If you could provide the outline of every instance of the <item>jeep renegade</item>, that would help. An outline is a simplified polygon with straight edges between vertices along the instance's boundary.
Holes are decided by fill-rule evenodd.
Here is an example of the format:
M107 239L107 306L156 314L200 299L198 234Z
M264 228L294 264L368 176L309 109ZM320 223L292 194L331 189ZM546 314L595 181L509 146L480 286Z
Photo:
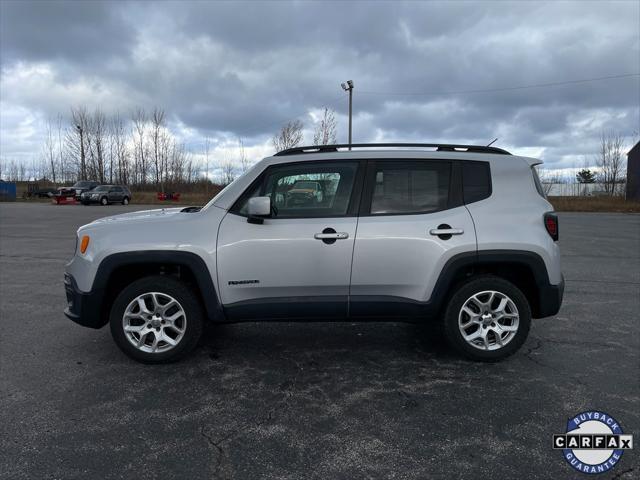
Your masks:
M442 322L442 331L452 347L473 360L494 361L512 355L526 340L532 319L553 316L560 308L564 287L558 243L558 219L545 197L534 167L542 161L510 154L496 147L431 144L365 144L296 147L261 160L204 206L141 211L99 219L78 229L76 253L66 267L65 286L68 303L65 313L74 322L97 329L109 324L115 342L128 356L146 363L171 362L185 355L197 345L205 321L216 322L316 320Z

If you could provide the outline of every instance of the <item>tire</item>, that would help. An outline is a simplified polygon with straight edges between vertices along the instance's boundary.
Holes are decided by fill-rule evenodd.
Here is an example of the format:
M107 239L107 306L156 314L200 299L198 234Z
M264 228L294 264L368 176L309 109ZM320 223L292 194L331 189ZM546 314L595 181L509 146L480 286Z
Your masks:
M102 197L100 200L101 205L106 206L109 204L107 197Z
M531 323L531 310L527 299L520 289L507 280L493 276L484 276L474 278L460 285L449 300L444 317L443 331L448 342L456 351L473 360L488 362L499 361L515 353L526 341ZM501 314L499 308L504 303ZM464 332L469 339L465 339Z
M128 205L129 203L129 199L128 197L124 197L122 201L122 205Z
M203 311L200 303L194 292L185 284L176 278L164 275L156 275L142 278L132 283L122 290L113 303L109 320L112 337L120 349L131 358L140 362L149 364L168 363L176 361L188 354L195 348L202 334L203 326ZM142 297L148 313L143 312L137 300ZM162 307L167 307L172 300L177 302L162 314ZM125 325L133 331L125 333ZM171 323L168 319L172 317L177 317ZM168 342L168 338L177 343L173 344ZM168 324L175 323L174 327ZM129 314L125 319L125 313ZM154 301L154 296L158 302Z

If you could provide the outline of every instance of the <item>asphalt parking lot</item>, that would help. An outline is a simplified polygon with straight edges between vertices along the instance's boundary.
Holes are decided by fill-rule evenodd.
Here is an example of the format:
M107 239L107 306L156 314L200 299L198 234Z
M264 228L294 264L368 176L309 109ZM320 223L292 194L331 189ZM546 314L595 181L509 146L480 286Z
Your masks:
M211 327L196 353L181 363L151 367L130 361L116 348L107 329L96 331L77 326L61 314L66 304L61 273L73 250L76 227L101 216L140 209L141 205L93 207L17 203L0 205L0 478L286 478L290 479L425 478L581 478L550 445L553 433L563 433L567 418L587 409L600 409L618 419L626 433L640 434L640 215L560 213L560 231L566 287L564 305L556 317L534 321L528 341L519 353L500 364L472 364L450 353L430 328L395 323L347 324L246 324ZM637 444L605 478L638 478L640 459Z

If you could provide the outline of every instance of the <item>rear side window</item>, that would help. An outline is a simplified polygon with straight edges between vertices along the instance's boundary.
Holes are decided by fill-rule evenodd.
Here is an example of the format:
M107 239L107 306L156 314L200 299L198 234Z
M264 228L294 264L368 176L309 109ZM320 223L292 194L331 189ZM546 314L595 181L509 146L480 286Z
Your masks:
M447 208L449 193L451 167L448 162L382 162L376 163L374 181L370 211L371 215L429 213Z
M463 193L464 203L467 204L479 201L488 198L491 194L491 180L490 167L488 162L464 161L462 163Z

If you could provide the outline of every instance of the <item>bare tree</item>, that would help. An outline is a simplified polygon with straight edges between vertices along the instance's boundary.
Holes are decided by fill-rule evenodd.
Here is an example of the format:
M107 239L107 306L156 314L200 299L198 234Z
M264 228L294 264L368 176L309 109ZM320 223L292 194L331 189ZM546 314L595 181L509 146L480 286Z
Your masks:
M119 113L116 113L111 120L110 127L111 143L113 150L113 155L115 162L115 174L114 176L117 182L126 185L129 181L129 154L127 146L128 136L124 123Z
M205 161L205 191L208 195L209 185L209 161L210 143L210 139L207 135L204 140L204 146L203 144L204 149Z
M611 196L616 195L617 186L624 179L624 137L618 133L611 131L606 132L602 131L600 141L600 147L596 161L599 170L599 178L607 194Z
M161 109L155 108L152 113L151 117L152 137L152 144L155 175L155 183L160 186L162 183L164 174L163 170L165 165L165 161L162 157L162 148L161 143L164 139L162 138L162 130L164 126L165 112Z
M134 132L134 136L133 140L136 146L136 153L134 157L134 182L141 184L145 183L147 178L147 156L146 129L147 115L143 108L137 108L132 115L132 120Z
M553 186L559 184L563 183L563 179L560 173L554 171L536 167L538 174L545 196L549 196L553 189Z
M92 120L90 124L91 128L88 138L92 141L91 157L93 168L95 172L93 175L99 182L104 183L106 179L105 170L106 163L105 160L105 156L107 137L106 119L105 114L99 109L95 109Z
M56 182L57 162L57 157L56 153L57 147L56 142L54 136L52 125L50 120L48 119L46 129L46 134L44 146L44 159L47 163L51 181L55 183Z
M303 123L299 120L295 120L289 122L283 126L280 130L271 140L276 151L280 151L297 146L303 141Z
M327 145L336 143L337 133L337 123L334 112L326 107L323 109L323 115L319 122L317 122L314 133L313 141L314 145Z
M246 154L244 146L243 141L240 137L238 140L239 147L238 145L239 162L241 174L247 171L249 167L249 163L248 158Z
M229 159L225 159L220 166L221 172L221 181L222 185L228 185L234 181L235 177L235 166L233 162Z

